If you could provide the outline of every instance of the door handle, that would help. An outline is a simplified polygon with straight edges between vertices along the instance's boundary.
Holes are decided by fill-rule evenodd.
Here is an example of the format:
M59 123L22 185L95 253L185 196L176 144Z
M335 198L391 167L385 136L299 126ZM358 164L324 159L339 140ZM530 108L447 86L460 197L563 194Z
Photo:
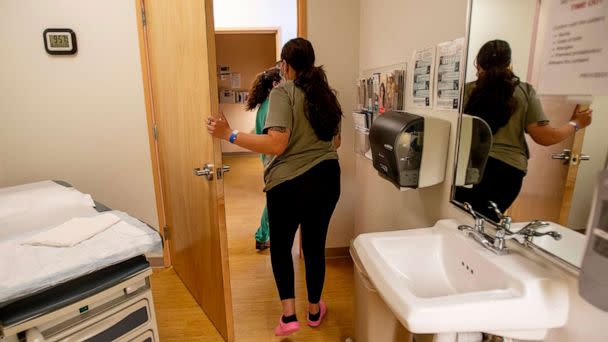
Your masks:
M217 171L217 177L218 179L222 179L223 178L223 174L230 171L231 169L230 165L222 165L222 167L218 168Z
M553 159L560 160L564 160L565 162L569 161L572 155L572 151L569 149L565 149L560 153L552 153L551 158Z
M582 155L573 155L571 158L571 164L576 165L581 161L586 161L590 160L590 156L588 155L580 154Z
M193 169L194 175L197 176L205 176L209 181L213 180L213 176L214 176L213 172L213 168L214 168L213 164L205 164L203 168L197 168Z

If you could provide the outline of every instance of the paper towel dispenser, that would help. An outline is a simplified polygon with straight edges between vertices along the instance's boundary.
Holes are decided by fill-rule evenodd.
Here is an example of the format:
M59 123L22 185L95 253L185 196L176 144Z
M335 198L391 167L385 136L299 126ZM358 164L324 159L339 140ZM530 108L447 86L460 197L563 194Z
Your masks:
M397 188L417 188L437 184L443 181L445 174L445 167L449 138L449 131L450 123L444 120L403 112L390 111L383 114L374 119L369 135L372 154L373 165L380 175L394 184Z

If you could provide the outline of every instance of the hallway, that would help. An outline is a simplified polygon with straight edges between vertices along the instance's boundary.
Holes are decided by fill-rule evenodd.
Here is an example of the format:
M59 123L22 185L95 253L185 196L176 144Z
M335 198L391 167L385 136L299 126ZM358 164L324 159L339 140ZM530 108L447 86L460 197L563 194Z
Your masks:
M276 338L272 332L278 321L281 311L270 262L269 251L256 252L253 235L258 226L261 213L265 203L265 197L263 192L262 165L258 155L238 155L224 158L224 163L231 166L231 172L226 174L225 183L226 209L230 265L236 341L343 341L346 337L353 336L354 300L352 262L348 258L328 259L324 297L329 309L326 319L322 326L316 329L309 328L306 324L306 290L304 280L304 263L299 258L296 262L296 280L297 314L302 326L301 331L286 339ZM221 339L204 314L191 297L173 270L160 270L155 272L152 281L161 341L220 341Z

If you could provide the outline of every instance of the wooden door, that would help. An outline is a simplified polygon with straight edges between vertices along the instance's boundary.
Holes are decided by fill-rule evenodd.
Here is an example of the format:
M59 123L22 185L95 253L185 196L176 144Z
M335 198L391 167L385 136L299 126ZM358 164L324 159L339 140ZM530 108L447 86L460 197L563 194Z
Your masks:
M546 147L538 145L528 136L527 137L531 157L529 161L527 174L519 196L511 208L510 213L515 221L530 221L536 219L541 219L554 222L567 226L571 203L577 176L579 163L578 157L581 153L585 130L581 130L573 136L558 144ZM559 125L568 121L574 110L576 105L566 101L566 97L556 96L540 96L544 111L554 125ZM553 154L560 153L566 149L571 151L573 158L566 160L552 159Z
M221 153L219 142L211 138L205 128L206 118L212 113L217 113L218 101L212 0L142 0L146 20L145 33L154 118L156 125L160 172L166 219L170 232L169 241L172 264L176 272L223 337L230 342L234 339L224 206L223 182L214 166L209 178L195 175L194 168L203 168L204 164L221 165Z

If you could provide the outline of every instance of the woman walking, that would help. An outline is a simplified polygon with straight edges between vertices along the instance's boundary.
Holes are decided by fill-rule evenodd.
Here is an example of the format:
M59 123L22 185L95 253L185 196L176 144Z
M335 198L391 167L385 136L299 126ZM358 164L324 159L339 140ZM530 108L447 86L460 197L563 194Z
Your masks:
M297 227L301 226L302 246L306 270L306 279L308 299L308 326L315 327L320 325L327 311L327 306L321 299L325 274L325 241L330 220L340 195L340 169L336 150L340 143L340 128L342 111L334 91L330 88L323 68L314 66L315 58L314 49L309 41L298 37L286 43L282 50L279 68L285 81L271 91L268 112L263 135L234 132L223 117L219 119L208 118L208 130L214 137L221 138L253 151L266 154L268 159L264 174L270 227L271 259L275 279L282 305L283 313L274 332L279 336L289 335L299 330L300 326L295 314L294 272L291 251Z

